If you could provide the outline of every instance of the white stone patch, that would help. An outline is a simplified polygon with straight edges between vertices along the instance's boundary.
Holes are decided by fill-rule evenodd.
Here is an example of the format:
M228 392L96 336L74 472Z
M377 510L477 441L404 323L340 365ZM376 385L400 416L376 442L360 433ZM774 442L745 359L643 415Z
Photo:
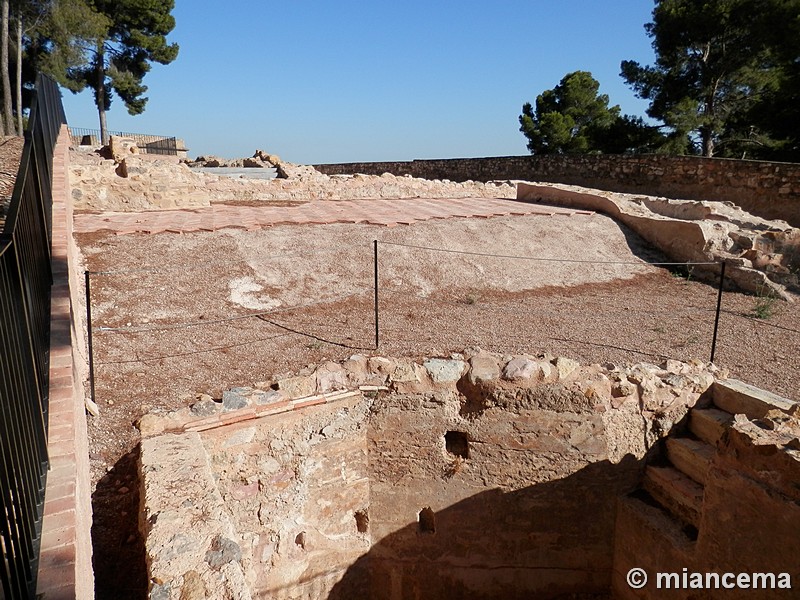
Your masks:
M277 307L281 305L281 301L262 293L264 288L251 277L247 277L235 278L229 282L229 288L230 292L229 299L232 303L236 304L245 308L256 310L269 310Z

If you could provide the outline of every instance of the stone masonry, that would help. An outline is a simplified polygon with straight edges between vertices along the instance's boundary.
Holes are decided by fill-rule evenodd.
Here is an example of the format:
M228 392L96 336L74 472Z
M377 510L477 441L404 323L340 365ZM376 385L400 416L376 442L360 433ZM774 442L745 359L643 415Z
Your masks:
M422 360L356 355L341 363L328 362L246 387L231 388L218 399L203 396L192 406L168 415L148 415L141 420L143 521L152 585L150 598L186 598L189 589L217 590L215 597L401 598L428 590L424 597L522 597L556 589L571 593L598 592L610 588L614 506L618 495L635 488L642 458L690 409L714 380L714 365L669 361L661 365L581 365L569 358L544 355L503 356L469 349L460 354Z
M314 165L317 170L328 175L355 173L378 175L385 173L431 179L488 181L499 179L560 183L625 193L638 193L676 198L733 202L750 213L769 219L782 219L796 227L800 227L800 164L726 159L712 159L688 156L676 157L657 155L565 155L561 156L524 156L422 160L399 162L357 163Z

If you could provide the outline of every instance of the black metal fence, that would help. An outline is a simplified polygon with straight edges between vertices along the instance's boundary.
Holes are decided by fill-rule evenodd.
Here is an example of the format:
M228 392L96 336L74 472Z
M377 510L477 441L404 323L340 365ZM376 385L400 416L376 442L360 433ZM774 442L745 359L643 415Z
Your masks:
M52 206L53 151L62 124L66 122L58 87L52 79L39 75L25 139L25 145L7 218L0 236L0 543L3 559L0 565L0 581L5 599L33 598L35 594L46 478L48 465L47 446L50 333Z
M177 138L145 134L140 134L116 131L109 131L108 134L133 139L140 151L145 154L151 154L175 156L180 152L185 152L187 148L179 147ZM71 146L88 146L97 147L101 145L101 130L69 127Z

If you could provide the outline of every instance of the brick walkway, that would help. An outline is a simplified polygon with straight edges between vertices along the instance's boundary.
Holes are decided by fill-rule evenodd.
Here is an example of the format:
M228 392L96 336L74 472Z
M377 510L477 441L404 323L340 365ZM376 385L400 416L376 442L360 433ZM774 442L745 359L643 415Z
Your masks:
M53 163L52 259L53 275L51 318L48 452L50 461L45 497L37 591L37 596L49 600L80 600L93 598L94 583L92 571L91 524L91 505L87 426L81 377L75 365L85 357L78 356L73 326L82 331L81 324L73 322L74 312L80 308L72 304L76 288L74 279L70 294L70 265L74 259L70 252L72 207L69 200L68 165L69 132L63 124L54 152Z
M74 220L74 232L85 233L108 229L120 235L139 232L144 233L210 231L231 227L253 229L284 224L360 223L392 226L428 220L455 217L483 217L522 215L557 215L592 214L588 212L504 199L470 198L466 199L373 199L330 201L313 201L293 206L271 206L267 201L260 207L217 204L207 208L154 211L131 213L112 212L97 214L76 214Z

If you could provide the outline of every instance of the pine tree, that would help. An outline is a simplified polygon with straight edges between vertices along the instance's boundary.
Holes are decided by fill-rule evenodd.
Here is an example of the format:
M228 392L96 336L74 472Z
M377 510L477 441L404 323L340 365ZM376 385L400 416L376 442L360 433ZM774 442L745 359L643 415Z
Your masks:
M772 144L771 135L781 132L779 127L769 126L769 100L781 105L782 90L791 89L792 73L797 71L800 18L800 1L796 0L657 0L652 22L645 26L656 54L654 66L643 66L633 61L622 61L621 74L641 98L650 100L648 115L663 122L672 132L671 137L680 149L688 135L697 151L705 156L736 154L745 145L754 150ZM795 89L793 108L782 106L790 114L798 114Z
M609 97L599 93L599 82L587 71L577 71L565 75L556 87L537 96L535 108L529 103L524 104L519 120L520 130L528 139L528 149L534 154L576 154L593 152L616 153L647 150L661 137L656 129L646 126L641 119L621 115L619 106L609 106Z
M57 0L53 5L48 19L34 43L36 58L42 70L53 75L60 84L74 92L91 89L97 106L103 144L108 142L106 118L114 93L122 100L131 115L143 113L147 100L144 95L148 88L141 82L153 63L168 64L178 56L178 45L167 43L166 36L174 29L175 21L171 13L174 7L174 0Z

